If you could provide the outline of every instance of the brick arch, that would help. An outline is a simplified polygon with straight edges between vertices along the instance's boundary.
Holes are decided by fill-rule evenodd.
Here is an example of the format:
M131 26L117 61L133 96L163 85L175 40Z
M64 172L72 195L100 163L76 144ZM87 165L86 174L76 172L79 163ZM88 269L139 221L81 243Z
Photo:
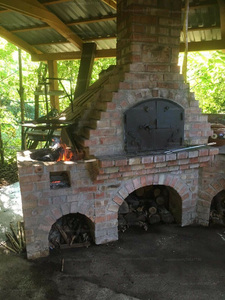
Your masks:
M52 208L46 211L43 212L45 213L40 214L39 219L40 219L39 226L37 229L37 234L34 238L36 242L37 243L41 242L38 239L38 234L42 235L41 245L42 250L40 251L46 254L42 256L50 255L49 254L49 243L48 239L49 233L53 224L59 219L65 215L78 213L83 215L88 219L89 225L91 228L90 224L92 223L94 228L94 220L93 216L90 211L91 209L86 206L82 206L82 203L78 203L81 205L76 205L76 206L72 204L71 205L67 203L68 204L63 204L56 206L52 206ZM87 211L84 210L87 209Z
M223 178L219 178L221 179L213 179L210 184L207 184L207 188L205 190L204 188L204 193L201 193L201 198L207 201L209 201L211 202L214 197L220 192L224 189L225 189L225 179ZM211 201L210 199L211 197Z
M184 203L191 199L192 194L186 183L177 176L169 174L154 174L156 175L151 175L139 177L134 179L131 179L125 182L122 188L119 189L113 199L113 202L117 204L118 208L117 213L118 211L120 206L129 194L130 194L134 191L142 187L145 187L151 185L163 185L168 186L172 188L177 192L181 199L182 203Z

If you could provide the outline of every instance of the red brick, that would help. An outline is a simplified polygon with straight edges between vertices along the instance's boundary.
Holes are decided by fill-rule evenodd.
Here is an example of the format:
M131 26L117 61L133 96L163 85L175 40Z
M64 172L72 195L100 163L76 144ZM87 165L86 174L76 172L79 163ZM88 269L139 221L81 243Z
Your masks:
M200 149L199 152L199 156L207 156L209 151L208 149Z
M137 178L133 180L133 184L136 190L137 189L139 188L142 187L140 180L140 178Z
M184 151L186 152L181 152L177 153L177 158L180 159L184 159L188 158L188 152Z
M87 187L80 187L77 189L78 193L83 192L93 192L97 191L97 186L91 186Z
M151 169L155 167L155 164L151 163L153 164L144 164L144 168L149 169Z
M121 205L122 204L124 200L121 198L117 196L115 196L113 200L113 201L119 205Z
M142 163L145 164L152 164L154 160L154 157L152 156L144 156L146 157L142 157Z
M166 161L175 161L176 159L176 154L174 153L170 154L166 154Z
M154 162L156 163L161 162L165 162L165 155L157 155L155 156L154 157Z
M99 217L95 217L95 223L101 223L106 222L106 216L97 216Z
M191 163L198 163L198 157L193 157L195 158L190 158L189 161Z
M142 178L141 176L141 181L142 187L146 186L147 185L147 181L145 176L143 176Z
M126 166L128 162L127 159L122 159L120 160L116 160L115 162L115 166Z
M94 193L94 198L97 199L105 198L106 196L104 192L100 192L102 193Z
M219 149L217 148L211 149L213 148L209 149L209 155L215 155L219 153Z
M118 218L118 213L115 213L107 215L107 221L113 220Z
M182 165L178 168L181 170L185 170L189 169L189 165Z
M108 160L104 161L100 161L99 163L101 168L102 166L102 168L114 166L115 163L114 160Z

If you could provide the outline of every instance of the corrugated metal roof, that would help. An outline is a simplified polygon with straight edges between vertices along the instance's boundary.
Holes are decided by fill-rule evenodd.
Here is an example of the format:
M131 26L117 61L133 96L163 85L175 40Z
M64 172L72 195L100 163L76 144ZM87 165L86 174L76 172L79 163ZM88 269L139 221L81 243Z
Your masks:
M104 16L115 13L116 11L112 8L107 5L100 0L94 0L96 1L90 0L75 0L75 1L56 4L55 4L48 6L48 9L58 16L63 22L68 23L73 21L78 20L94 17L99 17Z
M100 0L75 0L67 2L52 4L45 7L65 23L69 23L83 20L84 19L99 18L110 15L115 14L115 10ZM219 40L221 39L220 21L220 13L218 3L216 2L213 6L193 9L190 9L189 14L189 29L188 36L189 42L195 42ZM61 44L47 45L39 45L35 47L44 53L48 53L80 51L78 48L70 43L61 43L67 41L65 37L64 37L54 29L49 28L28 31L14 32L15 35L31 45L43 44L46 43L59 42ZM68 27L83 40L101 37L116 37L116 20L108 20L94 23L87 23L74 25ZM9 31L20 29L48 26L47 24L37 19L30 17L12 11L0 12L0 25ZM116 49L116 38L112 39L96 40L97 49ZM190 5L199 5L204 3L204 1L190 0ZM181 42L183 41L181 34Z
M11 11L9 12L0 13L0 25L6 29L10 31L13 30L26 28L31 27L36 27L46 25L46 23L34 18L26 16L16 12Z
M32 45L34 45L40 43L47 43L56 42L67 41L66 38L65 38L55 30L51 28L47 28L47 29L38 30L34 30L25 32L18 32L14 34L19 37L28 43Z
M80 50L72 44L70 43L64 43L62 44L46 45L42 45L36 46L37 49L44 53L55 53L72 52Z

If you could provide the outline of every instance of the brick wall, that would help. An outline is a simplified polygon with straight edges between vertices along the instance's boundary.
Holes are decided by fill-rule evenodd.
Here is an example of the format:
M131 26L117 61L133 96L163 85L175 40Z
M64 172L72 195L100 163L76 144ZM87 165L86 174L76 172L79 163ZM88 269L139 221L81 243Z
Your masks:
M177 214L181 215L180 223L183 227L196 222L199 214L199 219L204 219L200 208L202 201L198 202L198 193L199 171L203 168L207 171L215 160L214 157L218 150L204 148L199 150L185 151L173 154L132 157L113 156L100 160L91 160L75 162L39 162L30 160L29 151L18 154L18 165L25 227L28 258L35 258L48 255L49 250L48 243L48 236L52 225L62 216L71 213L81 213L88 217L96 244L113 241L118 239L117 219L119 207L130 193L141 187L156 185L164 185L170 188L170 196L177 195L176 200L181 211ZM50 189L50 172L61 172L68 171L71 182L71 187L59 189ZM208 216L204 220L207 224ZM198 211L195 210L198 205Z
M198 103L195 99L194 94L190 92L188 84L184 84L183 77L179 74L180 70L177 65L178 61L179 47L181 27L181 1L172 1L168 0L162 1L149 0L143 1L132 0L128 1L118 1L118 15L117 24L118 28L117 45L117 67L109 80L108 84L105 84L101 92L93 96L93 102L97 99L96 103L90 110L89 117L92 121L91 124L83 118L78 126L79 130L76 132L78 136L84 136L83 145L88 148L88 154L98 157L106 155L120 155L124 153L124 126L123 113L134 105L145 100L155 98L160 98L172 100L182 106L185 112L184 139L184 145L198 145L207 143L208 139L212 132L206 116L201 114L201 110Z

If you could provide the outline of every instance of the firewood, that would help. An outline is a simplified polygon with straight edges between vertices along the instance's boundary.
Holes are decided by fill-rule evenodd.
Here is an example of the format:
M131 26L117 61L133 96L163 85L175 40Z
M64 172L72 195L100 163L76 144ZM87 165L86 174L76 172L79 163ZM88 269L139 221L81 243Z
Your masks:
M17 251L10 247L6 244L1 243L0 246L2 246L8 250L9 250L15 253L19 253Z
M64 270L64 257L62 260L61 268L61 272L65 271Z
M164 205L165 202L164 197L160 196L156 198L156 203L159 205Z
M58 230L62 236L65 242L68 244L70 243L67 235L59 224L55 223L55 226Z
M160 216L157 214L152 214L154 215L150 215L148 218L148 222L151 224L155 224L160 222Z
M136 196L140 197L143 196L145 191L144 188L140 188L135 191Z
M146 232L148 230L148 226L146 222L141 222L140 220L139 225L142 229L143 227Z
M150 214L151 215L156 213L157 212L157 208L153 206L148 209L148 210Z
M119 209L119 214L125 214L129 212L129 207L126 201L124 201L121 205Z
M60 245L60 249L66 249L77 248L84 247L88 247L92 244L89 242L85 242L83 243L75 243L71 245L66 244L62 244Z
M146 218L147 219L145 214L143 213L141 214L137 217L138 221L145 222L146 222Z
M174 222L174 218L172 214L164 207L159 207L158 210L159 214L161 218L164 223L170 223Z
M160 195L161 191L159 188L155 188L154 191L154 196L156 197Z

